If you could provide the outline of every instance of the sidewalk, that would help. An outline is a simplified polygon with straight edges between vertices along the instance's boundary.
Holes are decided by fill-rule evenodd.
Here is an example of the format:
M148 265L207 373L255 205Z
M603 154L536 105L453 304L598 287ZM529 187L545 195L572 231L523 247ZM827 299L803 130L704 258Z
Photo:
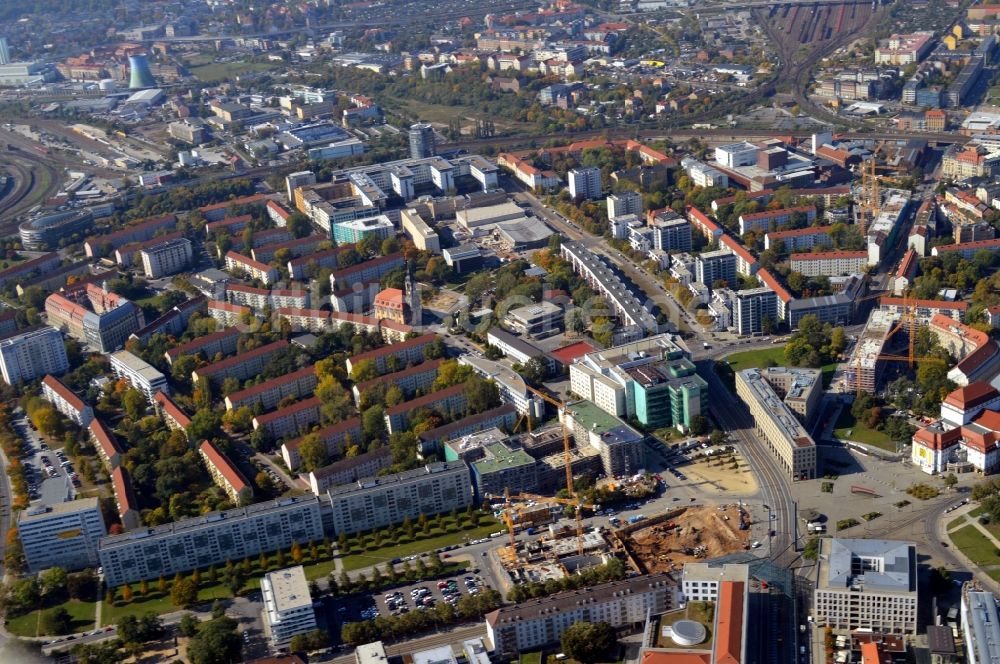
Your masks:
M970 518L969 514L977 505L967 504L957 511L950 514L942 515L935 525L936 534L941 542L946 542L951 552L964 566L964 571L969 571L976 580L995 593L1000 593L1000 583L988 575L983 568L976 564L955 546L949 535L948 523L955 520L956 516L966 520L955 529L971 524L980 532L995 546L1000 550L1000 541L981 525L976 518Z

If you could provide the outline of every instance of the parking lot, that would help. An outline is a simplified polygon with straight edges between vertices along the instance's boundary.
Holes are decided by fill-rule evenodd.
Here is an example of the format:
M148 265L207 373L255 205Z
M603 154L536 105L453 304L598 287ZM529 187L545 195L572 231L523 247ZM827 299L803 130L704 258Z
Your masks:
M11 422L14 428L25 442L24 447L25 455L24 464L31 501L49 505L56 504L72 499L75 493L74 487L78 487L80 481L72 464L63 453L61 449L53 450L48 447L25 417L21 416Z
M375 610L379 613L371 616L384 615L397 615L414 610L425 610L431 608L442 602L457 604L463 595L477 594L483 587L482 581L473 574L460 574L438 580L425 582L396 589L375 597Z

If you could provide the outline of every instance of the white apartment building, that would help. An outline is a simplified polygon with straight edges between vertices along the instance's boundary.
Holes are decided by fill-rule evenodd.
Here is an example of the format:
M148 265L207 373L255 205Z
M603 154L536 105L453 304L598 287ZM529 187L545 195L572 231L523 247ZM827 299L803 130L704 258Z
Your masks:
M53 567L59 567L71 571L90 567L95 568L99 565L97 551L100 538L108 533L97 497L91 497L47 506L43 505L32 507L19 513L17 527L29 570L34 573Z
M567 175L570 197L574 199L583 199L590 200L599 198L602 192L601 173L600 169L593 167L584 167L570 170Z
M187 238L178 238L143 249L140 253L145 275L149 278L158 278L175 274L184 270L190 265L193 256L192 243Z
M917 609L918 599L916 544L909 542L884 540L821 538L816 573L816 588L814 593L813 616L816 625L836 629L851 630L866 629L877 633L915 635L917 630Z
M155 394L161 391L168 395L170 394L170 388L165 376L154 367L135 355L128 351L123 350L115 352L110 355L110 362L112 370L116 377L125 379L135 388L142 392L150 404L154 403Z
M607 215L610 221L627 215L641 215L643 210L642 196L638 193L633 191L627 191L609 195L606 200L607 206Z
M802 373L789 387L783 401L760 369L747 369L736 373L736 393L747 406L754 420L758 433L762 434L772 453L783 466L787 474L795 480L815 478L817 470L817 455L815 443L786 401L800 399L807 390L812 390L819 373L815 370L794 370Z
M415 209L405 209L400 212L401 227L418 249L440 254L441 248L439 235L423 219Z
M236 325L243 322L245 317L253 314L253 310L249 307L237 305L218 300L210 300L207 304L207 311L209 315L221 325L227 327Z
M695 281L710 287L717 281L724 281L731 286L736 285L736 256L727 250L722 249L715 251L702 253L695 260Z
M312 397L291 404L278 410L256 416L252 419L254 430L261 430L274 439L280 439L298 432L304 428L320 421L320 409L321 403L318 397Z
M764 332L764 320L769 318L776 323L780 320L779 315L777 294L767 287L737 291L733 316L733 326L738 335L747 335L760 334Z
M276 649L286 648L294 636L318 629L311 595L303 567L299 565L294 567L267 573L261 581L262 600L264 605L263 615L264 631L272 647Z
M70 368L64 345L62 334L51 326L39 326L26 329L0 340L0 372L5 383L9 385L16 385L21 382L26 382L47 374L59 375L66 372Z
M716 186L724 189L729 187L729 180L726 174L706 164L691 158L684 158L681 163L682 167L690 179L693 185L705 188Z
M44 398L54 405L57 410L81 428L87 428L94 417L93 408L85 402L56 377L47 374L42 381L42 394Z
M353 484L331 488L328 494L331 506L333 527L336 534L371 530L393 524L400 524L408 517L414 521L421 513L428 516L450 511L466 509L474 500L469 470L464 461L433 463L421 468L392 475L362 479Z
M319 498L309 495L283 498L226 511L211 513L159 526L101 538L98 548L99 563L103 567L106 583L112 587L157 578L161 575L168 578L198 568L224 564L226 560L240 561L245 557L253 558L262 553L273 553L279 549L288 550L292 543L320 542L325 536Z
M643 624L649 615L663 613L671 608L676 583L666 574L639 575L633 578L597 585L589 588L566 592L502 607L486 616L487 637L497 657L506 660L516 657L518 653L537 649L558 643L564 631L577 622L606 622L616 628Z
M225 257L225 269L242 273L252 278L260 280L263 284L268 286L274 283L278 280L279 276L277 269L273 267L233 251L228 251Z
M728 564L694 563L689 562L684 565L681 577L681 593L685 602L718 601L720 584L726 581L748 583L749 579L749 566L745 564Z
M841 251L810 253L795 253L790 256L791 270L802 274L807 277L824 276L836 276L863 273L867 270L869 263L868 251Z
M235 392L226 396L225 403L227 410L233 410L245 406L253 408L258 402L265 412L275 409L279 402L290 396L297 399L312 393L318 381L315 372L315 365L310 365L292 373L272 379L246 389Z
M308 290L289 290L256 288L239 284L226 284L226 298L228 302L236 305L249 307L255 310L261 310L268 307L272 309L285 308L293 308L306 309L310 307L310 294Z

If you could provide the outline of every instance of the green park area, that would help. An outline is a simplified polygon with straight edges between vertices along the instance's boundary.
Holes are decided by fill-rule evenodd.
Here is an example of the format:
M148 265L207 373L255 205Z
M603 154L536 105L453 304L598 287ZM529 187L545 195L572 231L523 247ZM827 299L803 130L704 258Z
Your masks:
M392 537L385 536L385 544L375 546L373 536L365 535L362 546L357 536L348 538L346 550L342 551L343 570L351 571L375 565L380 565L395 559L487 537L503 526L493 517L480 517L476 526L467 528L460 527L454 517L443 516L438 519L431 519L427 534L418 528L411 538L402 533L394 533Z
M885 433L868 427L863 423L856 420L850 409L845 407L841 411L835 425L834 436L842 440L849 440L874 446L890 452L897 452L896 442Z
M981 532L973 525L969 525L949 534L949 536L954 546L961 551L975 564L981 567L1000 564L1000 558L997 554L997 547Z
M43 608L34 610L7 620L6 627L11 634L24 637L31 637L73 633L92 630L94 628L97 603L92 601L68 600L57 607ZM54 629L56 624L55 613L60 608L64 608L69 615L66 629Z
M206 83L219 82L249 73L270 71L276 68L276 64L257 62L217 62L191 67L190 71L199 81Z

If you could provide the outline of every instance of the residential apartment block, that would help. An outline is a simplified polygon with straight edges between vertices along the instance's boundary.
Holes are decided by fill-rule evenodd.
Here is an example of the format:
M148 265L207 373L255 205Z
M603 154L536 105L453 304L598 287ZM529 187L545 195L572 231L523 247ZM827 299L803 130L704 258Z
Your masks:
M401 370L393 372L353 385L352 391L356 405L360 406L361 400L361 395L368 391L384 385L387 386L394 385L400 388L406 398L412 398L416 393L425 391L431 387L437 377L439 368L444 359L435 359L426 361Z
M775 249L780 241L786 253L800 252L810 249L814 246L828 246L832 243L831 232L833 226L822 226L789 230L768 232L765 237L765 250Z
M244 322L247 317L252 317L253 313L252 309L249 307L237 305L218 300L211 300L207 302L207 313L221 325L227 327L236 325Z
M106 583L111 587L185 573L195 569L224 564L226 560L241 560L246 557L253 559L261 553L272 553L280 549L287 550L295 542L302 544L321 541L324 536L319 498L310 495L284 498L226 511L216 512L155 527L102 538L98 548L99 563L103 568Z
M344 459L314 470L303 476L314 494L323 498L330 488L337 486L354 483L364 478L376 476L381 470L388 468L393 464L392 453L389 446L384 446L362 454Z
M312 397L291 404L280 409L253 417L253 426L255 430L261 430L272 439L280 439L296 433L307 427L319 422L321 414L321 403L318 397Z
M71 421L81 428L87 428L94 417L93 408L85 402L60 380L52 375L46 375L43 379L41 384L43 397L54 405L56 409Z
M422 362L424 358L424 349L438 338L436 334L431 333L379 348L346 359L346 366L349 373L361 362L370 360L374 363L378 373L383 374L394 368L402 368L408 365Z
M226 356L236 353L241 332L237 327L225 327L225 328L180 344L169 349L164 354L168 365L172 365L180 357L186 355L200 355L208 360L212 360L219 354Z
M328 494L333 514L333 527L336 534L371 530L393 524L401 524L407 517L414 521L422 514L429 516L450 511L466 509L473 501L469 471L464 462L438 462L413 470L386 476L367 478L350 485L331 488Z
M288 342L284 340L279 340L245 352L237 356L219 361L192 371L192 382L195 383L204 378L220 384L227 378L232 377L240 381L257 376L274 356L288 347Z
M90 439L103 463L109 472L120 465L122 456L125 451L110 430L99 420L95 418L91 422L88 428L90 435Z
M736 255L727 250L721 249L716 251L704 252L697 257L695 263L695 277L696 281L710 287L718 281L723 281L731 287L738 283L736 277Z
M124 466L118 465L110 473L112 490L122 528L126 531L134 530L142 525L139 504L134 491L130 475Z
M355 265L334 271L330 276L331 291L336 291L351 288L358 284L365 284L379 280L386 274L404 265L405 261L402 254L398 252L362 262Z
M252 409L259 403L264 412L274 410L282 400L288 397L299 398L312 394L318 382L313 364L286 375L265 381L249 388L231 393L225 397L226 410L233 410L246 406Z
M157 392L163 392L170 395L170 388L165 376L154 367L130 352L122 350L111 354L109 359L112 371L116 377L125 379L135 388L144 394L151 405Z
M74 571L88 567L95 568L99 565L97 551L100 538L106 535L107 529L97 497L91 497L56 504L51 506L41 505L30 507L18 514L17 523L18 533L29 570L34 573L53 567L60 567L68 571Z
M798 213L805 217L807 224L811 224L815 220L817 212L815 206L800 206L797 207L751 213L740 215L739 220L739 232L741 236L750 231L774 231L782 228L792 223L793 217Z
M62 374L69 370L69 364L62 335L56 328L46 326L36 326L18 331L0 340L0 372L5 383L12 386L49 374Z
M182 408L167 395L162 392L157 392L154 397L155 405L167 424L172 429L178 429L184 431L191 421L190 417L184 412Z
M129 243L140 242L152 239L158 233L162 231L173 231L176 227L177 218L171 214L150 219L131 225L117 231L103 235L90 237L84 242L84 251L88 258L97 258L108 255L116 249Z
M644 436L621 420L588 401L580 401L568 405L562 415L571 431L578 449L585 450L589 448L594 450L601 456L601 465L605 475L612 476L632 475L645 467L643 446Z
M590 588L564 592L503 607L486 616L487 637L497 656L506 659L515 658L520 653L558 644L562 633L576 622L606 622L616 628L642 625L650 614L661 614L671 608L676 584L668 574L634 576L629 579L597 585Z
M235 465L213 442L206 440L200 444L199 452L215 484L224 490L234 505L247 505L252 501L253 490L249 482Z
M279 278L279 274L276 268L233 251L228 251L225 257L225 269L244 274L254 279L260 280L264 285L268 286L276 282Z
M769 319L776 324L780 320L777 293L766 286L753 289L741 290L736 292L733 313L733 326L738 335L750 335L763 333L765 329L765 320Z
M467 397L464 382L417 398L386 409L385 416L387 429L390 434L408 430L412 415L422 409L427 409L440 413L448 419L456 419L465 413L467 406Z
M192 243L184 237L156 244L140 251L144 272L147 278L155 279L175 274L184 270L191 264L193 254Z
M807 277L824 276L835 276L864 273L869 265L869 256L866 250L860 251L838 251L811 253L795 253L790 256L791 270L802 274Z
M314 432L325 445L327 457L333 457L342 455L345 449L351 445L362 441L361 419L356 417L320 429ZM281 454L286 466L293 472L301 466L302 461L298 450L304 436L284 442L281 446Z

